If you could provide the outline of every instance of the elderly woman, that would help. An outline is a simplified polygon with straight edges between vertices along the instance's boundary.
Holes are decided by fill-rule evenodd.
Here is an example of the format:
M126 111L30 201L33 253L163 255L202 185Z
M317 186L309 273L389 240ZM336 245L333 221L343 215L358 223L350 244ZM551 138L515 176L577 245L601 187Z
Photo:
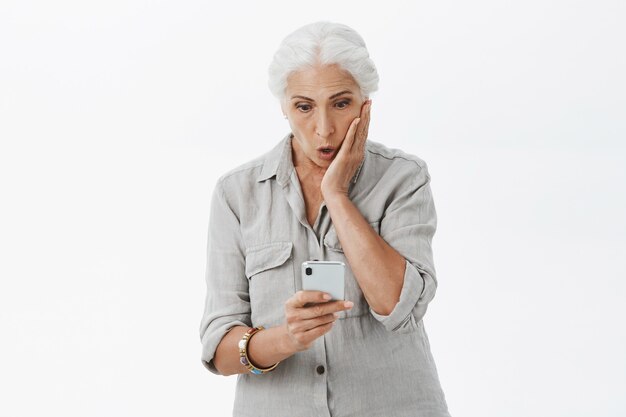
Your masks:
M202 362L209 371L222 375L239 374L233 416L311 417L328 416L449 416L422 318L437 289L431 243L437 225L426 162L417 157L367 140L372 103L369 95L377 89L378 75L361 36L345 25L321 22L301 27L283 40L271 64L269 85L292 129L270 152L221 176L214 190L209 226L206 306L201 322ZM301 263L313 259L345 262L345 300L331 300L329 293L302 289Z

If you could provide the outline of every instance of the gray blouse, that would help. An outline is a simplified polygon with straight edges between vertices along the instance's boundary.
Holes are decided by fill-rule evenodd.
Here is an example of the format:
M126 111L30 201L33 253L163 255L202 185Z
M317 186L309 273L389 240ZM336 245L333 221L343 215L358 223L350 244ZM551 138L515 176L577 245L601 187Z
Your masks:
M205 309L201 322L202 362L207 369L218 375L213 362L215 351L223 336L235 325L275 327L284 322L284 302L301 288L301 263L312 259L338 261L346 263L345 299L354 302L353 309L341 313L330 332L316 340L311 347L284 360L272 371L264 375L238 374L233 415L237 417L305 417L338 416L381 417L449 416L423 321L428 304L434 297L437 285L431 245L437 222L426 163L419 158L371 141L366 142L365 158L350 187L349 197L373 228L406 259L404 281L399 301L388 317L378 314L370 308L350 268L324 202L313 227L308 223L302 191L292 160L290 133L275 148L266 154L223 175L218 181L213 194L209 224L206 278L207 290Z

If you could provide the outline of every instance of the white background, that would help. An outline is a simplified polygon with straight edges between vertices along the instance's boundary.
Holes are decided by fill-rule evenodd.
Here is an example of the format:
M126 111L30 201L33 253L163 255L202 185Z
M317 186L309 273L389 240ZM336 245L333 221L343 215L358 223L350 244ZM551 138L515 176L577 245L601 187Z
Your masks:
M433 246L440 288L424 320L452 416L622 416L626 414L626 167L626 55L624 51L626 8L624 1L401 1L230 2L228 6L204 1L2 1L0 8L0 416L230 416L236 378L213 376L201 366L198 328L203 308L206 237L211 191L219 175L271 148L289 129L266 85L267 65L282 38L301 25L322 19L347 23L363 35L381 76L380 91L374 95L369 138L417 155L428 162L439 223Z

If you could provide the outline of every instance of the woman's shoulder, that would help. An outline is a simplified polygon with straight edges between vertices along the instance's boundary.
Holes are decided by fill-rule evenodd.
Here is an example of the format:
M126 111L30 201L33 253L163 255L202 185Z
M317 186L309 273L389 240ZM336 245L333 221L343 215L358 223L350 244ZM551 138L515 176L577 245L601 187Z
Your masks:
M253 179L257 173L261 170L269 152L264 154L228 170L218 177L218 183L222 183L232 181L245 181L251 178Z
M259 177L262 173L267 163L277 159L285 145L284 139L275 144L273 148L258 156L248 161L228 170L218 178L218 184L231 183L240 185L257 183Z
M419 172L423 170L427 170L427 163L421 158L415 155L396 148L391 148L381 143L369 140L368 139L366 148L371 158L375 163L387 165L387 166L397 168L403 168L411 171L415 171Z

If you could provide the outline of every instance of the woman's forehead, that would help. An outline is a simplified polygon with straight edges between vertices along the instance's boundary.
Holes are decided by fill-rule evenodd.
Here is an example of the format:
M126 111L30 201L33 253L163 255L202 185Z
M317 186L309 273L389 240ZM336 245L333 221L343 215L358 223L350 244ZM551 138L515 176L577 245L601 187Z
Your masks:
M337 65L333 64L304 69L291 73L287 80L287 99L291 100L293 96L304 96L316 100L322 100L331 99L340 93L349 94L357 94L359 88L351 74Z

